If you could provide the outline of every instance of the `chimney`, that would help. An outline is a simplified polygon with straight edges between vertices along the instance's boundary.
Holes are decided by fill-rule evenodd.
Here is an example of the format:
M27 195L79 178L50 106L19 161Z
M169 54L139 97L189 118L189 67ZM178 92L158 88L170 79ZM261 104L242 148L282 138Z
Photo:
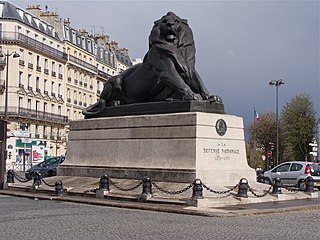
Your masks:
M41 12L41 10L40 5L28 5L27 9L26 7L27 12L28 12L33 15L34 15L39 18L40 18Z

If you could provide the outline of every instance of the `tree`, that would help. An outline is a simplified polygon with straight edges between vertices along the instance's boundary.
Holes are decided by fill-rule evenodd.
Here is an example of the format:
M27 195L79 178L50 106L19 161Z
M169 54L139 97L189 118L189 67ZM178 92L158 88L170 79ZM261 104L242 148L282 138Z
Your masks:
M314 107L311 98L308 94L300 94L291 99L291 101L287 103L282 107L281 112L280 122L282 139L284 140L285 149L284 152L284 156L285 160L304 160L308 155L308 145L313 139L314 128L316 120Z
M251 123L248 130L249 134L249 142L251 146L251 150L252 148L254 152L254 141L256 144L256 148L260 148L260 153L264 155L267 155L268 147L270 142L275 143L276 141L276 120L275 113L271 112L266 112L261 114L260 119L261 120L256 120Z

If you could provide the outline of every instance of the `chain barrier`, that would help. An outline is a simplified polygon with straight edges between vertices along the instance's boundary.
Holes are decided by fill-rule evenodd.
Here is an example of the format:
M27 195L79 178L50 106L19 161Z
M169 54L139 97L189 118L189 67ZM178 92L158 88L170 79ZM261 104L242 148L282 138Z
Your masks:
M204 184L201 185L207 190L213 193L218 194L225 194L229 193L234 190L240 185L238 184L236 185L232 188L228 190L222 191L217 191L212 189Z
M193 183L189 183L191 184L186 187L180 190L176 191L169 191L162 188L158 185L152 181L151 183L155 188L164 193L173 195L180 194L187 191L188 190L193 187Z
M110 179L109 180L110 184L116 188L117 189L121 191L127 191L125 192L130 191L131 191L136 189L142 185L143 183L142 179L136 186L129 188L125 189L127 188L123 188L119 186L114 182Z
M273 185L270 185L269 189L263 194L260 195L254 192L254 191L248 184L248 188L249 190L254 196L260 198L258 197L263 197L270 193L273 187Z
M24 182L22 183L28 182L28 180L24 178L19 176L17 173L13 171L14 177L14 178L20 182Z
M41 180L42 180L44 184L50 187L55 187L55 184L53 185L50 184L45 181L41 175Z

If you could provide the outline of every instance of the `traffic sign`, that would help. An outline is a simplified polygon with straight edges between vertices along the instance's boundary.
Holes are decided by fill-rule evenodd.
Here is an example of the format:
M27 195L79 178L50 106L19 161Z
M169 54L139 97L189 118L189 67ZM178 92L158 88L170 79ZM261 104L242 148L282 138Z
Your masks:
M270 149L267 153L267 157L272 157L272 151Z

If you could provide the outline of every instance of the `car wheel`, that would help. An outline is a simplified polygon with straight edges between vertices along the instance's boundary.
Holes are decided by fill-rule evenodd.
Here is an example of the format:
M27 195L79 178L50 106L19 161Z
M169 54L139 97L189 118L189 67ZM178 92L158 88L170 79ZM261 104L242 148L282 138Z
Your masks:
M264 181L265 184L271 185L271 180L269 178L265 178Z
M304 191L306 189L306 185L304 180L300 180L298 183L298 189L302 191Z

